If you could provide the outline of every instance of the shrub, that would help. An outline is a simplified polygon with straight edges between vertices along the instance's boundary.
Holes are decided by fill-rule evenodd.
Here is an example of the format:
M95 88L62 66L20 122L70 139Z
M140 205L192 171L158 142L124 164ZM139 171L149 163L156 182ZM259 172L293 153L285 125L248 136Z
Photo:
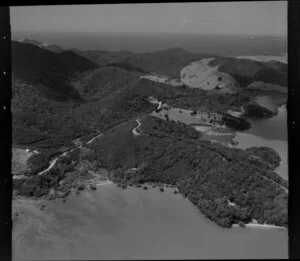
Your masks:
M239 226L244 228L245 227L246 227L245 223L243 221L239 221L238 224Z
M197 111L195 109L191 112L191 116L193 116L197 114Z
M85 186L83 185L79 185L77 189L80 190L78 191L84 190Z
M97 189L95 185L90 185L90 189L92 190L96 190Z

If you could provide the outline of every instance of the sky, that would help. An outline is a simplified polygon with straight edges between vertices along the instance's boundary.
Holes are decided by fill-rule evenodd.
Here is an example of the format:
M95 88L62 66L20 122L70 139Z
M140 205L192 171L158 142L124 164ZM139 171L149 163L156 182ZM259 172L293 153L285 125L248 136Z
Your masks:
M221 34L237 34L287 36L287 1L254 1L252 2L216 2L182 3L142 4L81 5L57 6L22 6L10 8L11 18L11 27L13 31L74 32L127 32L138 33L142 32L147 33L186 33L199 34L204 33Z

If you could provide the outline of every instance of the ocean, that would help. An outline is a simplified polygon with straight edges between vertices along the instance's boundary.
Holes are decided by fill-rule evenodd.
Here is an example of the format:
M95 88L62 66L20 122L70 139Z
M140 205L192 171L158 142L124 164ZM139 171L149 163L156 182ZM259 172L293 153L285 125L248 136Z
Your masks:
M158 188L146 190L135 188L122 189L113 184L101 186L94 192L84 191L79 197L72 193L65 203L52 201L42 202L47 206L45 211L39 210L39 204L25 200L13 201L13 207L25 211L25 216L20 223L14 224L13 237L13 260L20 260L79 259L118 260L167 259L171 260L180 259L247 259L288 258L288 235L287 230L282 230L263 228L243 228L237 227L229 229L220 227L204 217L199 210L182 196L173 194L173 190L168 189L163 192L159 192Z
M240 35L206 35L184 34L140 33L92 33L84 32L80 33L74 32L18 32L12 31L12 40L19 40L23 38L28 38L37 40L51 44L57 44L66 49L75 48L81 50L94 50L117 51L121 50L135 52L152 52L177 47L193 52L201 53L202 52L226 56L249 55L277 55L287 51L287 38L281 37L282 38L259 37L251 40L248 36Z

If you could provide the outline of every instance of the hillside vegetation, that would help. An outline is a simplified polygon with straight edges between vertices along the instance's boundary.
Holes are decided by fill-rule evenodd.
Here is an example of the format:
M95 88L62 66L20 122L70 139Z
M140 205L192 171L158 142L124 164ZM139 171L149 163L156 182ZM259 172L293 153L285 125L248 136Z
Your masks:
M212 145L201 140L194 130L179 126L175 123L165 121L149 116L141 119L143 136L134 137L130 131L133 126L127 125L120 125L100 139L93 143L92 147L96 152L98 162L103 166L115 171L113 177L116 181L125 181L129 183L136 183L155 182L176 185L181 193L200 209L206 216L222 226L230 226L238 221L249 222L254 218L261 223L265 222L283 226L287 226L287 194L266 177L266 173L271 172L278 164L279 158L276 152L270 149L260 148L250 151L243 151L236 149L223 148L219 145ZM236 203L234 207L228 204L227 200ZM248 158L250 154L256 155L257 159ZM138 166L138 171L126 171ZM280 183L286 185L282 179Z
M100 65L119 64L121 64L124 68L124 64L131 67L136 68L140 71L150 72L154 72L174 78L180 78L180 70L185 66L194 61L213 56L210 54L194 53L184 50L180 48L170 48L170 49L149 53L145 52L141 53L134 53L126 51L121 51L109 52L100 50L88 51L77 51L77 53L94 62Z
M131 72L115 67L105 67L89 71L85 71L76 77L71 72L77 71L69 68L65 72L60 70L58 78L52 77L57 81L65 79L64 85L67 89L58 89L62 86L53 86L53 81L43 81L38 79L43 75L47 75L51 76L47 66L43 67L40 61L45 55L50 57L55 60L56 54L44 50L38 51L39 47L23 44L22 48L14 54L13 71L18 72L13 75L12 103L13 123L13 140L14 144L21 144L34 145L40 148L49 148L54 147L58 148L62 146L70 145L73 139L103 130L113 124L126 120L141 113L150 112L154 107L147 101L148 93L143 93L143 89L148 89L144 81L140 81L138 76L135 72ZM28 69L25 63L19 64L17 55L21 52L27 52L27 46L34 49L36 58L31 57L27 60L31 62L32 68L42 67L34 73L32 71L32 77L25 75ZM70 59L69 64L73 59L74 65L79 58L75 55L67 53L63 54ZM73 99L73 94L76 94L77 99ZM73 65L73 68L78 68L78 66Z
M183 67L194 61L196 61L212 56L208 54L194 53L184 50L180 48L172 48L163 51L159 51L151 53L139 53L132 56L127 57L123 62L129 63L135 66L143 69L149 72L154 72L174 78L180 78L180 72Z
M120 68L130 72L135 72L133 71L141 73L146 73L148 72L138 67L136 67L129 63L124 62L120 62L118 63L110 63L105 65L105 66L114 67Z
M42 42L32 39L30 39L26 38L22 40L19 42L35 45L41 48L57 53L63 52L64 50L63 48L55 44L46 44Z
M101 66L106 65L110 63L120 63L122 62L128 57L135 55L134 53L127 51L113 51L109 52L109 51L98 50L84 51L76 50L75 52L80 55L96 63Z
M106 66L86 73L75 78L70 82L85 100L96 100L107 97L117 91L125 88L132 84L133 82L137 82L139 79L139 74L133 72L129 72L123 69L116 67L111 66L107 67Z
M216 66L219 65L219 71L230 75L243 87L247 87L250 83L258 81L259 82L263 82L275 84L282 86L287 86L287 65L280 62L273 61L265 62L260 62L247 59L239 59L231 57L218 57L212 60L208 63L212 66Z
M42 85L46 87L45 94L50 98L58 100L64 100L73 99L80 100L80 97L73 87L66 83L67 79L76 73L80 73L86 71L96 69L98 65L78 55L71 51L67 51L57 54L31 44L21 43L12 41L12 69L13 79L21 80L27 83L32 83Z

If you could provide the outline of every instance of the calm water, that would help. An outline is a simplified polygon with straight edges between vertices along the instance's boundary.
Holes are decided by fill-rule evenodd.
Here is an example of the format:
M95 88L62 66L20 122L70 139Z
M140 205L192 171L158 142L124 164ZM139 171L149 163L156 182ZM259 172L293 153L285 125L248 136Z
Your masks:
M267 140L281 140L287 142L287 111L285 107L286 106L283 106L279 108L278 113L279 114L274 117L269 119L261 120L251 121L252 126L250 130L249 129L249 133L263 138Z
M278 115L270 119L260 120L251 120L251 124L252 126L250 130L243 132L237 132L235 140L239 142L238 147L243 148L248 148L252 146L264 146L272 148L276 150L279 154L281 158L280 166L276 170L283 178L288 179L288 152L287 129L287 111L285 106L279 108Z
M106 185L101 187L94 193L85 192L80 196L71 196L66 203L46 203L51 221L43 222L40 226L37 221L32 222L32 228L21 232L31 239L26 247L19 241L18 246L13 249L15 260L19 257L33 259L122 259L215 259L266 258L287 258L288 254L287 242L288 238L287 231L282 230L255 228L237 228L227 229L219 227L205 218L194 206L180 195L174 195L171 191L159 192L157 188L146 191L142 189L132 188L123 190L114 185ZM41 225L43 235L36 232Z
M266 38L260 38L253 40L248 40L246 36L214 35L201 35L179 34L166 34L144 33L75 33L67 32L69 33L17 32L12 31L12 37L15 41L26 37L42 41L51 44L57 44L65 48L75 48L83 50L107 50L111 51L124 50L135 52L150 52L167 49L174 47L179 47L194 52L205 52L222 55L254 55L277 54L286 52L287 48L287 38L270 39Z

